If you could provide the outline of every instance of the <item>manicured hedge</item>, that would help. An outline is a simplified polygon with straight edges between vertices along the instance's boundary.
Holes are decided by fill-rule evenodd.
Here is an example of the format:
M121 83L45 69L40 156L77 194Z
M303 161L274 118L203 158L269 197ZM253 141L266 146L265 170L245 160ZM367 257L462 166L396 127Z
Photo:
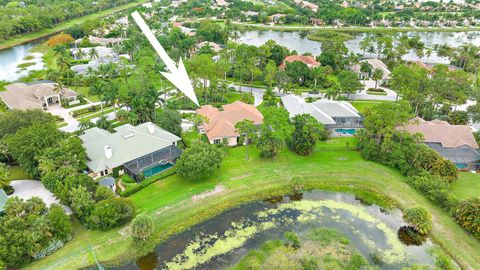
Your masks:
M79 109L71 112L71 114L74 118L75 117L85 114L96 112L100 110L101 108L101 106L92 105L92 106L85 108Z
M126 188L124 192L120 192L120 196L125 197L127 197L137 192L151 184L159 180L167 177L176 173L176 169L177 168L173 167L159 174L150 177L135 185Z

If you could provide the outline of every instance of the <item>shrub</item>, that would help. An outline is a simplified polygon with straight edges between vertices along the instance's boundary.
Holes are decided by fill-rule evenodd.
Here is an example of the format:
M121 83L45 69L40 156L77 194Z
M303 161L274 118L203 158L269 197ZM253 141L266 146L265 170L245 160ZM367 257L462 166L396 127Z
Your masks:
M70 43L74 41L74 38L68 34L60 33L62 34L58 34L52 37L47 41L47 45L51 47L54 47L58 45L61 45Z
M77 117L81 115L82 115L99 111L101 108L100 106L92 105L92 106L85 108L79 109L71 112L71 114L73 117Z
M426 196L430 200L439 206L448 211L455 209L458 203L458 199L454 195L449 192L449 184L447 180L438 176L434 176L426 172L419 175L406 178L406 182L411 186Z
M177 161L176 166L178 174L188 180L195 180L200 178L211 173L216 169L219 168L223 159L223 154L222 150L218 148L214 145L210 145L205 143L197 143L192 146L184 151L181 156Z
M471 232L474 236L480 239L480 197L478 198L474 198L462 201L459 205L455 213L455 217L459 224L464 227L467 231Z
M429 234L432 228L431 214L429 212L425 207L419 206L409 208L405 209L403 217L405 221L411 225L417 232L424 235Z
M325 132L324 126L317 121L316 119L309 115L305 114L295 116L292 120L295 127L289 146L292 151L300 155L310 155L314 150L317 140L322 139L323 135Z
M125 191L124 191L119 194L123 197L127 197L139 191L145 187L161 179L169 176L175 173L176 173L176 171L175 167L174 167L148 178L145 180L139 183L132 184L132 186L127 187Z
M119 167L115 167L117 168L113 168L112 171L112 176L115 178L119 177L119 172L121 168Z
M296 234L293 232L289 231L284 233L284 237L285 237L287 241L289 246L296 249L300 247L300 241L297 234Z
M98 185L96 189L94 197L96 202L108 199L114 197L114 195L115 195L111 189L105 186L99 185Z
M89 218L89 225L91 228L103 230L108 230L121 225L125 224L131 220L135 217L135 205L129 199L123 198L118 198L114 197L96 203L94 208Z
M435 266L440 270L453 270L457 269L448 257L449 256L447 256L443 254L438 254L436 259L435 262Z
M122 175L122 182L127 183L135 183L135 180L127 174L123 174L125 175Z
M148 239L152 234L154 230L154 224L153 219L149 216L144 215L140 215L133 220L132 228L132 232L134 240L137 241L144 241Z

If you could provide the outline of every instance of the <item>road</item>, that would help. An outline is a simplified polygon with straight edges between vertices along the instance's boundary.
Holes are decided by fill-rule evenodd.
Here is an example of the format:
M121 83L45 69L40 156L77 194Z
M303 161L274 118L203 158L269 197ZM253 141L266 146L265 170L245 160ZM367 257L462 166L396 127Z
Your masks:
M355 94L349 95L349 100L366 100L389 101L395 101L397 98L397 93L392 90L382 87L378 87L385 91L388 95L370 95L366 93L366 90L363 90ZM253 93L254 99L254 105L256 106L260 105L263 101L263 96L267 89L262 88L247 86L241 86L234 84L230 84L229 87L234 87L237 91ZM304 92L302 94L302 98L312 97L315 98L325 98L325 95L323 93L317 94L312 94ZM375 81L367 81L364 84L366 89L370 88L374 88ZM281 97L287 94L279 91L275 88L273 91L275 95Z

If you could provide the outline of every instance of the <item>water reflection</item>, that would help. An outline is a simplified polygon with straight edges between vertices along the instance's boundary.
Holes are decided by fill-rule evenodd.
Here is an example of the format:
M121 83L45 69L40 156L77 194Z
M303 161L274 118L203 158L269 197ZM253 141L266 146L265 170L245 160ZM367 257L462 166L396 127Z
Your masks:
M35 70L40 70L44 68L44 64L42 61L42 53L29 53L32 47L39 43L30 43L22 45L16 46L12 48L0 51L0 81L13 81L19 79L20 77L28 75L29 72ZM18 64L31 63L28 67L24 68L18 68ZM27 60L24 58L28 56Z
M321 52L321 42L308 40L305 35L300 32L294 31L290 32L276 31L263 31L253 30L240 33L240 37L239 41L242 43L259 46L269 40L273 40L301 54L308 52L318 56ZM407 32L406 34L411 37L418 35L420 39L428 47L432 47L436 44L447 44L456 48L464 43L471 43L478 46L480 45L480 32L476 31L474 32ZM345 42L346 47L351 51L362 54L359 43L368 34L364 33L357 33L354 39ZM432 63L449 63L448 59L438 56L434 51L429 57L425 56L421 58L422 61ZM415 61L419 59L415 52L412 50L402 58L409 61ZM366 53L367 58L375 55ZM401 33L396 34L397 38Z

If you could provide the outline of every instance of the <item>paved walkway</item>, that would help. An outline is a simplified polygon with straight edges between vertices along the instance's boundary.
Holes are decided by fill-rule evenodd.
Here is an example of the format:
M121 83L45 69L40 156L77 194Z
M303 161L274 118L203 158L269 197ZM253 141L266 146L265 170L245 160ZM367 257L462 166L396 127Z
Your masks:
M57 106L50 106L47 112L51 113L53 115L59 116L63 118L64 122L66 122L68 126L61 127L60 130L67 132L73 132L77 130L78 130L79 123L74 117L69 114L69 110L64 108L59 105L55 105ZM75 109L79 109L76 106Z
M91 106L96 105L100 106L100 102L93 102L70 108L64 108L59 105L50 105L48 110L46 111L54 115L56 115L62 117L67 124L66 126L60 128L60 130L67 132L74 132L78 130L79 128L79 121L72 116L71 117L70 112L81 109L90 107Z
M236 89L237 91L244 92L252 93L254 97L254 104L255 106L259 106L263 101L263 96L266 90L267 89L262 88L258 88L249 86L242 86L234 84L230 84L229 87L232 87Z
M55 203L60 205L60 203L50 191L46 189L41 181L35 180L18 180L10 182L15 192L7 197L18 197L27 200L33 197L38 197L43 200L48 207ZM70 208L63 206L67 214L71 214L72 212Z

